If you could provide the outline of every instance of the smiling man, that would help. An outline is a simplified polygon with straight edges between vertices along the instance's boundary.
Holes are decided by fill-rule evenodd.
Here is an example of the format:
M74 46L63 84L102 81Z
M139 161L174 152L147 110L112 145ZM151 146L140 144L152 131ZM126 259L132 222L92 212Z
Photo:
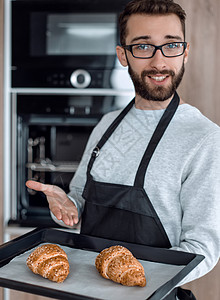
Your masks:
M26 182L28 187L45 193L54 219L64 225L72 226L82 219L81 233L115 240L166 248L200 254L206 258L185 279L185 283L200 277L209 272L218 262L220 250L220 224L219 220L220 208L220 128L205 117L194 107L184 102L176 92L184 73L184 67L188 58L189 46L185 39L185 11L171 0L134 0L127 4L119 19L121 45L116 49L119 60L123 66L127 66L135 88L135 97L124 110L112 112L104 116L91 135L79 167L70 184L70 192L67 196L60 188L31 181ZM165 298L171 300L178 298L182 300L195 299L190 292L178 288Z
M142 100L167 101L162 105L165 107L181 82L184 72L184 66L187 61L189 45L185 41L185 29L183 29L180 18L174 13L163 15L164 14L149 15L138 13L130 16L127 22L126 31L126 40L124 34L122 40L122 46L117 47L118 58L123 66L128 66L129 73L133 81L136 93L139 97L136 97L136 107L142 104L146 105L146 101ZM157 107L157 103L151 102L151 103ZM182 17L184 16L182 11Z

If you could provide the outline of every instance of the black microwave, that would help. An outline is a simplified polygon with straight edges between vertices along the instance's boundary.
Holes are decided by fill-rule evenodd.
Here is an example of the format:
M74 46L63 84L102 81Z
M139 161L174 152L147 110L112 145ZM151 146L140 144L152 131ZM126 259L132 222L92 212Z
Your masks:
M116 65L116 56L115 47L119 43L118 22L118 15L129 0L19 0L11 1L12 47L11 61L12 83L12 87L36 87L77 88L111 88L109 79L112 71Z

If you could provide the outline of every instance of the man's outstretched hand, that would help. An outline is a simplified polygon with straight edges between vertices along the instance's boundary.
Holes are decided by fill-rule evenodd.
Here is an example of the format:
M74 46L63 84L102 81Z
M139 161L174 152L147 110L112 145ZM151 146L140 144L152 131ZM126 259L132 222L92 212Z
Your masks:
M68 198L66 194L62 189L57 186L53 185L43 184L39 182L29 180L25 183L27 187L34 190L43 192L46 195L50 210L51 210L58 220L62 220L66 225L71 226L78 223L78 214L77 209L73 202Z

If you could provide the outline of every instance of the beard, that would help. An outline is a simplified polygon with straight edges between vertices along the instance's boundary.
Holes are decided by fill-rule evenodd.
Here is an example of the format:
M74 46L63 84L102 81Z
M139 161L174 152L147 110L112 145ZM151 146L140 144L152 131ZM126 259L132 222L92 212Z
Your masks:
M141 72L141 77L132 69L129 63L128 64L128 71L132 81L133 82L136 94L137 94L146 100L159 101L164 101L172 97L173 93L174 94L178 87L183 77L185 71L185 67L184 62L178 74L176 74L171 70L165 70L161 71L153 70L149 71L145 70ZM146 75L147 76L154 76L158 74L167 75L171 76L171 84L166 88L162 86L156 86L152 88L150 86L145 80Z

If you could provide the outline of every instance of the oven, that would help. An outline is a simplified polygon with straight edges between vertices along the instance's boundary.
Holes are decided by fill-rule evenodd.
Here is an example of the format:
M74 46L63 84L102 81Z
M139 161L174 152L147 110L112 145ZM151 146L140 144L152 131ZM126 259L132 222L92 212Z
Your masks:
M47 201L43 193L32 191L25 186L25 182L30 178L47 184L56 184L68 194L70 181L77 169L90 134L103 115L111 111L122 108L134 97L134 89L126 68L121 67L117 59L115 48L119 42L117 21L119 12L127 1L123 0L13 0L10 5L8 20L11 31L9 37L9 50L6 54L6 77L5 101L6 105L5 126L6 148L5 171L5 217L7 224L24 227L49 226L58 226L51 218Z
M118 15L127 1L123 0L112 1L112 0L44 0L16 0L11 2L12 24L12 47L11 74L13 87L44 87L67 88L112 88L111 75L112 71L115 67L115 48L119 41L118 27L117 25Z
M25 182L30 179L36 180L43 183L57 185L67 193L69 192L69 184L78 167L87 143L89 137L92 131L103 115L113 110L120 109L131 99L129 93L113 95L113 91L106 96L106 91L97 95L97 91L93 92L88 90L82 91L78 94L69 92L48 91L40 90L32 93L28 90L18 90L12 93L11 97L12 111L11 157L11 200L12 204L9 225L17 225L25 227L50 226L56 227L57 225L51 218L46 198L44 194L27 188Z

